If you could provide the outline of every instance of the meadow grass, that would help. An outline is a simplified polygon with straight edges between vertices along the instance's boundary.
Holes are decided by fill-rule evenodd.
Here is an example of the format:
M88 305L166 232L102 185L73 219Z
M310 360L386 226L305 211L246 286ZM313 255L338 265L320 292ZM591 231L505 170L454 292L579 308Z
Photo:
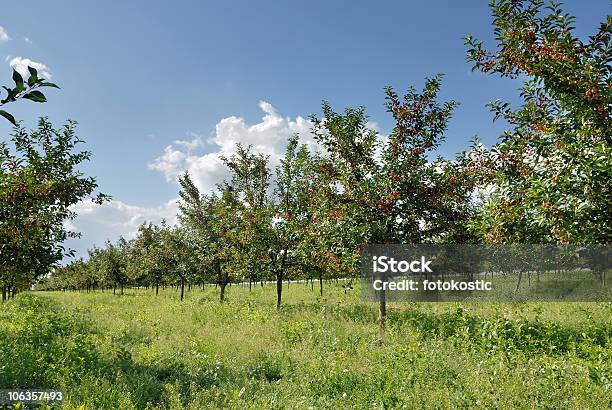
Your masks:
M34 292L22 294L0 308L0 388L51 388L66 391L63 408L109 409L300 408L493 408L606 409L612 407L611 303L403 303L390 306L386 332L379 333L376 305L362 302L356 289L345 294L340 284L326 284L323 298L307 284L285 286L283 308L276 310L274 285L228 288L228 301L220 305L216 288L191 289L182 303L176 290L163 289L157 297L152 290L130 289L122 297L108 292Z

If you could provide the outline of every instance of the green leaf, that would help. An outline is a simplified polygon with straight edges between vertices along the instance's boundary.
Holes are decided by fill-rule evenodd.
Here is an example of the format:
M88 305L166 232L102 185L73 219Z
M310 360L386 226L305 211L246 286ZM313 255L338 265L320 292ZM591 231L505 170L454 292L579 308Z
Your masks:
M40 86L45 87L51 87L55 88L60 89L60 87L53 83L49 82L44 82L40 83Z
M16 85L16 88L20 91L24 89L24 82L23 78L20 73L13 69L13 73L12 78Z
M30 76L28 80L28 84L29 86L33 86L38 80L37 70L35 68L28 66L28 70L30 74Z
M22 97L36 102L40 102L41 103L46 102L46 97L39 91L32 91Z
M9 113L3 110L0 110L0 116L2 116L8 120L14 125L17 126L17 124L15 118Z
M4 104L11 101L14 101L14 95L16 95L16 91L5 86L1 86L7 91L7 97L4 99L0 101L1 104Z

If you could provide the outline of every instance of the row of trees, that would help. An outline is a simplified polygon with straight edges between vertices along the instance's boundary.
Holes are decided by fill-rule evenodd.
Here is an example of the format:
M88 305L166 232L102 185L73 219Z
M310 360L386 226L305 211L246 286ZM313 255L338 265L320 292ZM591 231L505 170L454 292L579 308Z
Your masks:
M275 279L277 283L277 306L282 302L282 279L354 276L364 243L610 243L611 233L609 206L612 163L610 149L610 40L612 21L610 15L586 43L573 35L573 19L553 3L545 7L543 1L500 0L491 2L498 45L494 52L487 51L480 41L467 37L468 55L475 69L513 78L527 77L521 95L525 103L516 110L500 100L490 105L496 118L504 118L511 127L490 150L477 143L454 159L433 158L457 103L453 101L439 102L441 75L426 80L423 90L410 89L401 97L391 88L386 89L386 106L396 125L388 136L369 128L365 108L349 108L340 113L324 102L321 117L311 116L314 135L320 149L312 152L293 135L278 168L271 170L268 157L253 153L250 147L236 146L235 154L224 159L231 176L212 192L201 192L188 174L181 175L179 226L144 224L135 239L92 250L88 259L57 269L45 285L56 288L111 286L151 286L157 289L165 284L216 283L222 302L229 282ZM382 293L380 309L384 321L386 302Z
M277 306L281 305L283 280L288 274L293 278L352 276L357 270L361 246L366 243L458 243L477 240L469 234L468 224L474 214L474 205L470 198L476 183L473 160L464 153L451 162L440 158L432 161L427 158L440 144L455 102L438 103L437 98L441 83L439 76L427 80L421 93L412 88L402 99L391 89L387 89L387 106L398 124L387 138L367 126L368 119L363 108L337 113L327 104L323 104L323 118L312 117L314 135L322 152L310 152L295 135L289 140L285 154L273 176L266 156L252 153L250 147L236 146L236 154L223 159L232 177L218 185L214 193L201 193L188 174L181 176L179 227L142 225L136 239L130 242L121 239L116 245L108 243L104 250L93 249L87 262L76 262L63 273L70 281L72 273L87 285L95 283L102 271L113 285L121 287L131 277L130 284L158 285L178 280L183 290L185 282L204 281L218 284L222 302L229 282L275 279L277 283ZM55 274L56 281L63 275Z

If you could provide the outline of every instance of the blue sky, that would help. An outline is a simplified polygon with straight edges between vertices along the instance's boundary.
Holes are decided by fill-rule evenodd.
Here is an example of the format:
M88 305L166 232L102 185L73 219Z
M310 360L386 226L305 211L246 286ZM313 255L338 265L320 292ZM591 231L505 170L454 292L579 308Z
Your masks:
M30 128L40 115L47 115L58 127L68 118L79 120L79 134L93 153L93 160L83 169L97 177L102 191L113 196L115 202L97 210L86 204L76 208L81 215L73 225L84 233L83 238L70 244L82 254L88 246L122 234L130 236L141 221L174 215L178 186L172 181L177 172L187 169L197 174L201 187L207 189L224 174L218 165L218 153L229 152L234 141L252 143L274 158L289 132L307 132L306 116L318 112L323 98L339 109L363 104L382 132L388 132L392 125L383 105L383 87L389 84L402 91L410 85L422 86L424 77L440 72L446 73L441 98L458 100L461 104L448 128L447 140L439 153L447 156L466 148L471 137L477 135L489 146L503 130L503 124L493 124L485 103L498 97L515 102L518 82L473 72L466 60L462 37L469 33L492 44L491 18L485 1L161 1L30 1L5 3L0 18L0 76L10 82L10 65L27 59L43 65L63 90L48 90L48 103L42 105L26 102L15 104L10 110ZM582 36L591 35L610 9L609 1L570 1L564 8L577 17L577 33ZM0 122L1 135L11 132L7 122Z

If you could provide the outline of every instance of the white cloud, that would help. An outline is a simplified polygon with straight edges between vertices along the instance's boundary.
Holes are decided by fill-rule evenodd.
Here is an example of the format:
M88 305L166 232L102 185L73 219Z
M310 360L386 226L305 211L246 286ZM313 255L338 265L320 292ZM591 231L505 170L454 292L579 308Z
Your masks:
M30 38L26 36L25 38L24 36L24 41L29 44L32 44L32 40Z
M175 224L178 210L178 199L173 199L160 206L156 207L146 207L131 205L115 200L99 205L88 200L79 202L70 208L78 214L75 219L66 223L65 227L70 230L83 233L80 238L70 239L65 245L77 251L77 257L86 256L86 250L95 244L101 247L107 239L115 242L121 235L130 240L135 237L139 226L145 222L151 222L159 224L163 218L171 225Z
M28 66L34 68L38 71L38 76L47 79L51 79L51 74L48 67L44 64L37 62L31 60L27 58L23 58L18 56L11 59L9 65L22 75L25 78L29 77Z
M0 27L0 42L5 42L10 40L11 39L6 30L1 26Z
M168 182L173 182L184 169L184 165L188 156L183 152L175 148L171 144L165 148L162 156L156 158L153 162L149 164L149 168L158 171L163 172Z
M197 135L190 141L179 140L165 148L163 154L149 164L149 168L164 173L167 182L174 182L181 173L188 171L199 188L206 192L213 190L216 184L228 176L226 168L219 157L232 155L235 151L236 144L240 143L245 146L251 145L254 153L261 153L270 157L270 166L273 171L283 154L289 137L294 134L300 134L301 142L307 144L313 149L317 146L310 132L312 125L310 121L300 116L293 118L280 116L270 103L261 100L258 105L264 114L260 122L250 125L241 117L232 116L221 119L216 125L214 133L204 144L201 138ZM202 146L208 147L210 152L198 155L191 151Z
M187 135L193 138L191 141L181 140L177 140L176 139L175 144L183 147L190 151L199 147L203 145L202 137L194 133L188 132Z

